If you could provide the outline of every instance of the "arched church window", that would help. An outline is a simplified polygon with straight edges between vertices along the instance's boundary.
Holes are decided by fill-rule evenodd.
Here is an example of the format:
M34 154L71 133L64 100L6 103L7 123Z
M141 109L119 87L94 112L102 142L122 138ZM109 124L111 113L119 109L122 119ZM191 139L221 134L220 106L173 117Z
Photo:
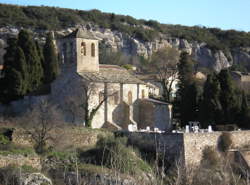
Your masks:
M130 90L128 93L128 104L132 105L130 104L132 104L132 92Z
M81 54L85 56L86 56L86 44L87 43L83 42L81 44Z
M91 45L91 56L94 57L95 57L95 44L93 42Z

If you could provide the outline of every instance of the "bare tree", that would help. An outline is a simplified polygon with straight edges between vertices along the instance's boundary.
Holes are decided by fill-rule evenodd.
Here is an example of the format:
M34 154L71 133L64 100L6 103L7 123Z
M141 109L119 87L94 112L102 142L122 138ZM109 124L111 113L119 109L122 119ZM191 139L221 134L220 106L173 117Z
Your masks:
M177 78L177 64L179 60L179 53L175 48L167 47L166 47L155 52L152 56L150 62L151 70L157 74L157 77L161 84L163 89L163 96L166 101L170 102L171 100L171 94L173 90L173 84L174 82Z
M74 123L76 119L83 116L84 124L87 127L91 127L93 119L97 112L104 103L110 97L115 95L116 91L113 91L109 89L108 93L106 86L105 88L105 84L103 88L103 83L87 82L86 81L77 87L77 91L75 91L74 95L70 96L67 97L66 104L66 108L68 112L72 115L72 120Z
M52 131L60 123L61 123L60 119L61 117L56 107L50 104L45 100L42 100L39 104L35 106L32 110L26 113L21 120L21 123L26 132L31 138L34 141L36 150L39 153L45 152L44 151L47 141L52 141L56 139Z

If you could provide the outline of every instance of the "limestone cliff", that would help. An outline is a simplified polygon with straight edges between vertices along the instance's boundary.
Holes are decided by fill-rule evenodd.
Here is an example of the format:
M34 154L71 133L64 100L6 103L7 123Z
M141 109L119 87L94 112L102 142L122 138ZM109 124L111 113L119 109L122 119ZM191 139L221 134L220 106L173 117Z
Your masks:
M232 48L226 52L221 50L214 50L210 49L206 43L200 43L196 41L190 42L184 39L178 38L172 38L166 35L161 34L161 39L156 39L152 41L148 42L143 41L127 35L127 34L116 31L112 31L109 29L103 29L96 25L87 24L81 26L91 31L101 42L102 39L102 44L105 44L106 46L114 51L119 50L123 52L128 55L138 55L147 57L160 48L167 46L171 46L177 48L177 49L186 51L190 53L198 63L198 65L202 67L209 68L219 71L223 68L227 68L233 64L247 64L247 67L250 63L250 48ZM6 47L6 38L10 36L17 35L19 29L8 27L2 27L0 30L0 65L3 61L4 47ZM68 34L76 28L72 27L67 29L54 32L58 37ZM44 41L45 39L44 35L46 31L36 30L35 34L39 40Z

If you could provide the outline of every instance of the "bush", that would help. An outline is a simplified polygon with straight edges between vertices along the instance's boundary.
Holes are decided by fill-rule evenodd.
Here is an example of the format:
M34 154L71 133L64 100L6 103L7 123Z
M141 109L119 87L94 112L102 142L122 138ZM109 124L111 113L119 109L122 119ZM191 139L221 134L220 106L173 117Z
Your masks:
M86 151L80 153L80 156L81 162L85 162L106 167L110 169L114 169L122 173L127 173L132 175L140 173L141 171L146 172L151 172L151 170L150 166L139 157L137 152L131 147L127 147L127 138L125 137L119 137L115 138L114 136L110 136L105 138L104 137L100 138L95 149L90 150Z
M219 161L219 157L215 150L216 149L214 149L210 146L206 146L204 150L203 149L202 158L201 164L205 165L209 165L214 166L218 165Z
M0 145L5 145L9 143L11 141L8 139L9 138L1 134L0 137Z
M0 184L7 185L13 185L20 184L19 179L19 169L15 166L6 166L8 167L0 168Z
M231 136L232 135L228 132L223 132L219 138L218 143L218 149L222 152L224 153L228 151L232 145L233 144Z
M129 64L125 64L123 65L122 66L122 67L128 70L133 70L133 65Z
M0 145L0 155L18 154L26 156L33 155L35 155L35 152L33 148L25 147L18 146L11 143L9 143L5 145Z

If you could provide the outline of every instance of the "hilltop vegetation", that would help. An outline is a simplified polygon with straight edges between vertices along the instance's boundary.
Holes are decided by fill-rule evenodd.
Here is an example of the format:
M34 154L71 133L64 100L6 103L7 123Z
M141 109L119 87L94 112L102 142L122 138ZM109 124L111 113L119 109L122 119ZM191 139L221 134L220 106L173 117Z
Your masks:
M42 6L41 7L31 6L19 6L0 4L0 26L11 26L29 28L51 30L56 30L74 26L78 24L91 23L95 24L103 28L107 28L125 33L131 36L144 41L151 41L157 38L162 38L163 34L168 37L175 37L187 39L189 41L206 42L211 49L220 49L225 50L237 47L243 47L250 46L250 33L240 31L232 30L225 31L217 28L209 28L197 26L190 27L178 25L174 25L160 24L159 22L152 20L138 20L130 16L118 15L111 13L104 13L98 10L85 11L81 10L75 10L62 8Z

